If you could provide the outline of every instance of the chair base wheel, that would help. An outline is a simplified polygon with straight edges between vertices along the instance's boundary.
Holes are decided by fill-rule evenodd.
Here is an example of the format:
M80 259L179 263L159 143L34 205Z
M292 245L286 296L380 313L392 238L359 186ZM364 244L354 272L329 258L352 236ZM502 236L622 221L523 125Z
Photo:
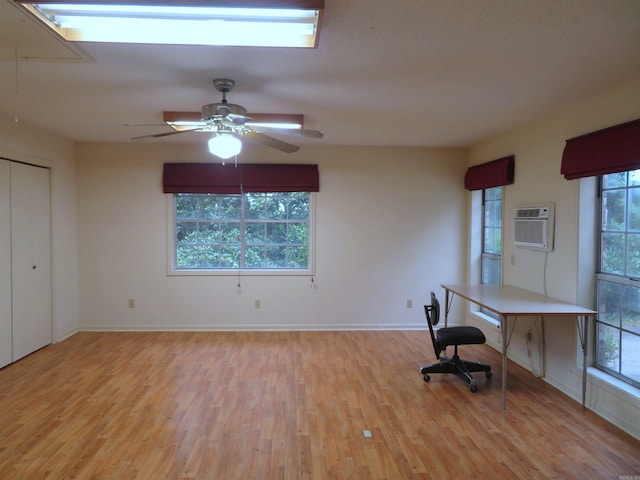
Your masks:
M455 354L452 358L440 357L440 362L420 367L420 374L423 375L423 379L426 383L430 381L430 374L437 373L448 373L456 375L467 383L472 393L476 393L478 389L474 382L473 372L483 372L487 379L492 378L491 366L475 362L466 361L461 359Z

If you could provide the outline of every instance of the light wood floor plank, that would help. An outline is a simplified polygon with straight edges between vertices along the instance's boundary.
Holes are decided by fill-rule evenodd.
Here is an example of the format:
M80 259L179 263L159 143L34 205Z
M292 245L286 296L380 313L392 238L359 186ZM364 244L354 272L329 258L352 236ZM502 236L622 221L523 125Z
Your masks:
M166 479L286 479L550 479L613 479L640 474L640 443L523 369L509 362L508 413L501 413L500 354L486 346L470 346L460 350L464 357L491 362L495 375L489 380L478 374L479 391L473 395L456 376L434 375L427 385L418 372L419 366L434 361L425 331L357 332L186 332L80 333L60 343L50 346L0 370L0 479L22 480L67 479L161 480ZM371 430L373 438L364 438L362 430Z

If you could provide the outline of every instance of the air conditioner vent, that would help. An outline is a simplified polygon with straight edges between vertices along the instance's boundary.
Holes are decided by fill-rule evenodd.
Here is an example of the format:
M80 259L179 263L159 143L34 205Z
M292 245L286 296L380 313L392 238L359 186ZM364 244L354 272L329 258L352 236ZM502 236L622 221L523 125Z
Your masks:
M553 247L554 221L554 204L542 204L544 205L526 206L521 206L517 208L514 220L514 244L520 247L546 251L551 251Z
M516 219L523 218L536 218L548 217L548 207L536 207L534 208L518 208L516 212Z

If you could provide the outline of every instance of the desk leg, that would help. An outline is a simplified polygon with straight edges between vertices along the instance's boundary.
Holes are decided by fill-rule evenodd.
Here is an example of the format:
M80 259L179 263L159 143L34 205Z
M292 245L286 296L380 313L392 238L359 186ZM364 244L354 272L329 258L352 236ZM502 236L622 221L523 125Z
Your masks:
M506 412L506 394L507 372L507 363L508 341L508 317L501 314L500 319L500 326L502 337L502 409L503 413Z
M588 334L589 326L589 316L577 316L576 318L583 356L582 388L582 406L584 410L586 407L586 395L587 373Z

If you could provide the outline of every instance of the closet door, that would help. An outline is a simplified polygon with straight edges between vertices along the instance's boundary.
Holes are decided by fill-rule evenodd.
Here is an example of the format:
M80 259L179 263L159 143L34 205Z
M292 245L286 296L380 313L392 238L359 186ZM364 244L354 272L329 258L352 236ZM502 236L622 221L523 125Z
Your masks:
M36 167L13 162L11 166L11 220L12 296L13 362L52 342L51 305L50 213L50 200L49 169Z
M11 298L12 294L11 279L11 245L10 206L10 162L4 160L0 160L0 368L12 362L13 357L12 348L12 321L11 306L12 302Z

